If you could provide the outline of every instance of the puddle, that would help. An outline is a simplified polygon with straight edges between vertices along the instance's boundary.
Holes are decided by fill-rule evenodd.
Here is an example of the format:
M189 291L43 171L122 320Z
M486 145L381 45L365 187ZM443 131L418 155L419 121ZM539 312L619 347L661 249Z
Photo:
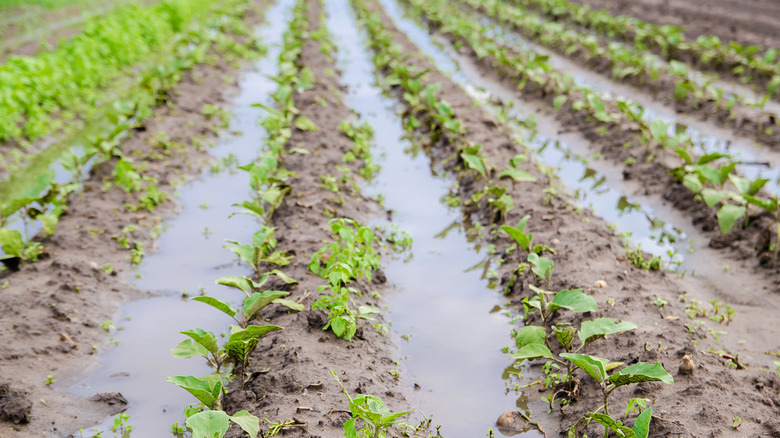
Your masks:
M434 425L442 425L442 435L449 437L467 437L484 436L501 413L517 408L516 396L505 396L506 386L502 376L509 359L500 349L511 344L508 318L500 313L491 313L491 309L502 304L501 295L488 287L487 281L482 278L482 269L469 269L484 260L484 255L472 249L460 225L460 214L444 206L439 200L450 190L451 182L431 173L428 158L421 154L415 157L403 152L411 145L401 138L406 134L395 112L395 101L382 95L374 83L373 66L346 0L327 0L328 27L339 50L338 58L343 74L342 80L350 88L347 97L350 106L374 127L382 168L368 192L377 191L385 197L387 208L394 210L393 223L414 236L413 262L394 261L387 266L386 273L402 292L388 299L389 315L395 333L409 338L400 342L402 380L410 384L417 383L422 389L411 405L433 420ZM537 436L534 432L524 436Z
M180 214L167 224L167 228L158 241L159 251L146 257L136 271L141 277L133 282L138 288L162 292L164 296L131 302L123 308L122 319L114 324L124 328L111 334L120 345L101 354L102 365L86 378L70 387L73 393L85 396L100 392L120 392L130 401L130 408L126 411L135 436L164 436L170 433L171 424L183 419L182 408L195 400L187 392L165 381L171 375L209 375L211 371L202 360L195 359L174 359L169 351L186 338L177 331L198 327L218 333L225 331L231 322L229 318L200 303L184 300L181 296L182 290L191 295L198 295L202 287L208 295L236 302L242 298L226 287L215 285L214 281L223 275L247 275L249 269L234 262L234 255L222 247L225 239L247 241L257 229L257 220L245 215L238 215L228 220L228 215L236 209L230 205L245 199L245 193L235 187L249 187L245 172L223 171L209 174L181 188L179 202L182 207ZM277 71L276 62L280 48L282 35L291 17L292 0L283 0L267 10L265 23L256 32L268 47L268 54L256 63L253 72L246 74L240 82L240 94L232 101L234 118L230 129L242 131L240 135L222 140L211 152L219 159L233 155L242 164L257 156L265 130L257 123L265 111L249 106L255 102L269 103L270 95L278 85L269 78ZM103 424L96 426L98 430L109 430L113 420L107 419Z
M570 73L576 83L593 89L610 99L637 103L646 109L641 117L649 123L658 118L669 125L669 132L673 134L680 132L689 136L700 153L720 152L732 154L736 158L748 163L763 162L780 163L780 153L758 144L750 138L738 136L730 129L719 126L716 122L702 120L695 116L676 112L674 109L656 100L646 93L630 85L611 80L603 75L583 67L575 62L548 49L529 41L517 33L507 29L479 13L479 20L486 27L488 34L501 44L521 52L535 52L549 57L548 61L557 71ZM765 188L772 193L780 193L780 166L775 168L759 165L742 165L739 170L743 176L753 179L758 178L767 178L771 180ZM780 107L773 102L767 102L767 109L776 112ZM720 86L723 82L718 82L713 85Z

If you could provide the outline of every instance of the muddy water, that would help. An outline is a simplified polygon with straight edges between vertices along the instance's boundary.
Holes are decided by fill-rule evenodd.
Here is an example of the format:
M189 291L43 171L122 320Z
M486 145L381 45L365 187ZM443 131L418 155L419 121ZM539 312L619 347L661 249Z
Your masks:
M238 303L242 297L225 287L213 284L220 276L249 274L250 268L236 264L232 253L222 247L226 238L246 242L257 229L256 219L241 214L228 220L228 215L237 210L231 205L248 197L248 179L244 173L229 169L215 174L211 173L181 188L179 203L182 207L181 215L170 222L158 242L159 251L146 257L138 268L135 283L139 289L161 292L159 297L132 302L123 308L121 319L113 322L124 329L111 334L120 343L101 355L102 365L86 378L70 387L73 393L88 396L100 392L121 392L129 401L131 406L128 412L135 437L169 437L171 424L183 419L182 408L195 400L190 394L163 380L170 375L208 375L212 371L199 359L174 359L169 351L185 338L179 331L198 327L218 333L225 331L232 321L225 315L203 304L182 299L182 291L195 296L203 289L207 294ZM269 46L268 54L240 81L240 93L233 101L234 120L231 129L242 131L240 135L222 140L212 152L218 159L232 155L242 164L252 160L260 150L266 132L257 124L264 111L249 106L254 103L269 103L269 96L278 86L269 78L276 73L276 59L280 50L281 36L291 17L292 0L282 0L267 11L266 23L256 30L262 41ZM112 423L108 418L98 429L109 430Z
M393 332L409 340L400 340L400 374L407 387L417 383L421 388L411 406L443 426L442 435L453 438L484 436L502 412L517 408L517 395L505 396L505 384L501 374L511 361L500 349L510 344L508 317L490 311L501 304L500 294L488 288L488 282L482 278L482 269L468 270L483 261L484 255L472 249L459 223L460 214L444 206L440 200L449 190L451 182L431 173L429 160L423 154L415 157L403 152L411 145L403 137L405 133L394 109L394 101L384 96L375 85L370 55L363 46L364 38L357 28L347 0L327 0L326 4L329 17L328 26L339 49L338 60L343 73L343 82L350 88L347 97L350 106L374 127L382 169L368 192L380 192L385 198L387 208L393 210L393 223L414 236L413 261L406 263L400 260L390 263L386 269L387 276L403 291L388 300Z

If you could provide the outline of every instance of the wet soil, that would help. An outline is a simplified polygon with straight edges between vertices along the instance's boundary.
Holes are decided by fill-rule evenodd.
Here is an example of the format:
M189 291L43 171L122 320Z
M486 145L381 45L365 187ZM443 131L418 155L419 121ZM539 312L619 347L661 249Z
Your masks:
M84 193L72 199L67 212L62 216L54 237L36 237L48 250L38 263L23 265L18 272L1 271L0 335L6 340L0 348L3 390L0 399L3 420L12 423L2 428L13 436L61 436L92 424L123 409L120 395L74 398L63 391L98 365L98 351L110 348L109 333L100 325L107 321L117 321L119 307L130 300L151 296L153 292L134 289L125 279L133 273L129 250L123 249L112 236L130 224L138 228L128 236L140 242L147 253L155 250L154 236L164 227L164 221L178 213L173 194L182 182L199 174L209 155L205 147L215 139L221 123L219 119L205 116L202 111L203 105L226 106L229 98L236 90L235 76L238 70L218 55L215 63L196 65L174 89L165 105L118 147L132 159L143 175L159 179L156 187L169 194L168 200L151 212L145 210L125 212L125 203L138 204L137 196L116 188L103 191L103 180L110 177L115 162L108 162L93 168L85 184ZM180 145L168 154L152 145L159 132L167 133L171 141ZM257 24L263 17L251 11L245 18L249 24ZM54 383L46 385L50 374Z
M605 223L586 212L578 215L561 196L545 201L543 193L547 180L537 169L529 166L523 169L537 176L537 182L524 182L510 189L515 207L505 222L515 224L524 214L532 214L527 229L533 232L535 241L553 245L557 253L551 257L556 265L550 290L557 290L580 287L593 294L602 309L584 317L609 317L636 322L640 328L636 331L598 341L586 349L586 353L626 362L636 359L651 362L660 361L677 379L677 384L670 386L653 383L644 383L613 395L615 406L624 406L629 397L643 396L650 399L656 416L651 429L651 436L717 436L730 427L732 419L749 411L751 419L744 421L741 431L751 436L774 436L780 425L776 409L780 379L766 370L772 360L762 352L777 349L776 340L749 327L768 306L777 306L777 300L769 290L761 292L761 279L745 288L746 294L735 293L729 299L746 304L745 327L712 325L715 330L728 330L733 339L718 341L698 329L691 334L684 324L695 322L684 313L685 307L677 298L685 292L706 301L712 293L699 282L658 272L645 272L627 263L621 242L608 229ZM442 84L439 96L449 102L466 127L466 141L481 145L492 163L504 163L523 149L508 140L496 121L486 113L475 108L470 98L450 80L434 69L426 78L426 82ZM540 395L533 386L526 394L533 419L541 424L549 436L554 436L575 422L578 417L600 405L600 391L595 383L589 383L583 377L582 394L578 401L547 416L547 404L536 401ZM438 169L444 169L459 177L458 195L465 200L481 188L481 182L474 179L473 174L458 174L454 160L446 160L453 152L453 141L445 138L426 149ZM745 336L752 339L745 342L754 346L756 353L742 353L753 363L744 370L730 369L719 355L707 352L709 348L729 350L733 342ZM419 50L384 17L386 25L406 53L414 55L411 61L421 69L434 67L420 55ZM530 293L527 286L532 279L526 275L511 291L509 297L515 306ZM486 205L465 210L467 217L486 225L494 220ZM678 374L677 369L683 354L690 354L697 365L693 378ZM536 364L526 364L523 369L528 378L520 383L529 383L540 370ZM492 236L489 241L498 245L498 255L510 244L505 238ZM582 319L563 313L556 317L556 322L580 323ZM517 260L511 258L498 271L506 279ZM668 303L662 307L652 303L661 297ZM603 280L605 288L594 287L596 280ZM768 322L772 317L769 311L762 318ZM591 427L588 435L595 435L596 428ZM422 135L421 143L425 144L428 135ZM372 1L373 9L380 10Z
M296 174L289 182L294 189L273 216L272 223L279 237L278 250L289 250L296 256L291 264L284 267L284 272L300 282L291 288L289 297L305 305L307 310L297 313L266 307L257 318L285 328L280 332L264 337L252 357L251 373L255 377L242 388L238 378L231 382L223 405L229 414L244 409L262 418L266 412L273 422L294 421L282 429L294 436L343 437L343 423L350 418L347 399L330 372L334 369L350 393L368 393L380 396L393 411L412 409L395 377L390 372L398 358L392 337L375 332L372 323L360 323L355 338L349 342L339 339L330 331L322 331L328 317L323 310L311 310L311 304L320 296L316 288L324 283L320 276L310 273L307 266L312 256L330 237L329 216L350 218L363 223L386 214L376 202L347 187L342 187L344 203L336 202L338 195L322 187L321 175L332 174L335 165L345 165L357 176L362 162L343 163L342 159L352 144L339 128L342 121L358 120L342 100L344 90L335 71L335 61L321 52L319 44L309 38L303 48L299 62L312 71L315 79L314 88L295 94L294 101L302 116L310 118L319 128L316 132L295 131L286 146L288 153L282 157L282 166ZM371 305L382 309L382 299L373 298L373 291L383 296L391 294L394 288L378 270L369 284L362 279L358 286L363 296L355 297L356 305ZM317 30L322 9L318 0L308 0L309 32ZM305 148L310 154L289 153L294 148ZM228 436L241 436L238 430L231 430ZM375 322L387 322L380 315Z

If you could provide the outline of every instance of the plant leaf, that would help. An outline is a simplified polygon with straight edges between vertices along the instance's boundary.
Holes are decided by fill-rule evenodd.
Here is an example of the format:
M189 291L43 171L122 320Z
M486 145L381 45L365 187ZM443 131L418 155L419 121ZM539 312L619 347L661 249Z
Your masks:
M522 348L528 345L535 344L540 344L544 345L546 336L544 327L530 325L529 326L525 326L518 330L515 341L518 348Z
M233 415L229 417L230 421L234 422L250 436L250 438L256 438L259 433L260 427L260 423L259 418L251 414L247 410L242 410L237 412Z
M281 305L295 311L302 311L306 308L303 304L295 302L296 301L285 299L280 299L282 298L273 300L273 303Z
M719 226L723 235L727 234L733 227L738 219L746 214L746 207L732 204L725 204L718 210L717 217Z
M591 356L573 353L561 353L560 357L565 358L594 378L598 382L600 383L607 379L605 367L608 362L607 359Z
M207 350L212 353L217 353L219 348L218 342L215 336L212 332L208 332L203 330L199 328L189 330L181 331L180 333L190 337L198 344L202 346Z
M264 291L261 293L255 292L244 301L243 308L244 316L246 320L251 319L258 311L278 298L280 298L289 295L289 292L279 291Z
M637 417L631 430L636 434L637 438L648 438L649 434L649 426L651 421L652 415L652 408L647 408Z
M468 167L476 171L485 178L487 178L487 172L485 164L482 156L474 154L467 153L463 152L465 153L461 153L461 156Z
M209 351L204 347L200 344L195 342L191 339L187 339L182 341L178 346L172 349L171 352L174 358L189 358L193 357L198 356L208 357Z
M610 318L596 318L598 319L583 322L579 331L578 334L579 339L582 345L586 345L600 338L610 334L614 334L636 329L638 327L634 322L623 321L619 323L614 319Z
M576 331L573 327L569 326L564 327L560 329L554 326L553 325L552 329L556 334L556 336L560 344L567 350L571 348Z
M185 424L192 430L192 438L220 438L224 437L230 427L228 414L222 411L210 411L197 412L185 420Z
M221 377L217 375L212 375L199 378L192 376L175 376L167 377L166 381L174 384L188 391L209 408L213 409L215 403L219 398L222 387Z
M572 289L574 290L559 291L554 297L549 306L550 312L559 308L564 308L579 313L592 312L597 310L596 300L591 296L583 292L582 289Z
M192 300L202 302L211 306L233 317L237 314L238 310L234 308L226 302L213 297L207 296L201 296L197 297L193 297Z
M510 356L511 359L518 360L530 359L539 358L545 358L552 359L552 353L545 345L541 344L530 344L521 348L515 353Z
M605 414L597 413L589 413L590 418L598 423L603 425L616 432L620 437L625 438L636 438L636 435L633 430L623 425L620 421L616 420Z
M295 125L296 128L303 131L309 131L313 132L318 130L317 126L312 120L305 116L301 115L296 118Z
M253 289L252 287L253 283L250 279L245 276L226 276L216 280L216 284L224 285L242 290L248 296Z
M498 174L498 178L501 179L510 178L516 182L533 182L537 180L533 175L528 172L524 170L511 167L507 167L506 169Z
M633 383L652 381L660 381L670 385L674 383L673 377L666 371L660 363L651 364L643 362L640 362L627 367L613 374L609 377L609 381L616 386L621 386Z

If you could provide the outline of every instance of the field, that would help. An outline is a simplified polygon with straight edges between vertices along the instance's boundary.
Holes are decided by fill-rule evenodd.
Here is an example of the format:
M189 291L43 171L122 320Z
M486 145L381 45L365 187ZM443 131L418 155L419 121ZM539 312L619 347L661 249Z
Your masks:
M0 0L0 337L0 436L17 437L438 437L515 436L540 437L780 437L780 24L780 5L770 1L602 0L44 0L37 2Z

